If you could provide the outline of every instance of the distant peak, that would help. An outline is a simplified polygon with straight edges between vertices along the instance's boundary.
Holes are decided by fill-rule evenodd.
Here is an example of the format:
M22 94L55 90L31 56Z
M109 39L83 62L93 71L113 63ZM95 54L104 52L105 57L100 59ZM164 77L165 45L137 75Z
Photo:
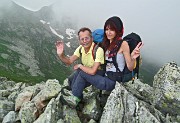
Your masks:
M42 2L38 0L27 1L19 0L12 0L14 3L30 11L35 12L39 11L40 10L45 7L45 8L50 6L54 4L57 0L52 0L50 3L50 0L45 0L47 1ZM33 3L35 4L32 4Z

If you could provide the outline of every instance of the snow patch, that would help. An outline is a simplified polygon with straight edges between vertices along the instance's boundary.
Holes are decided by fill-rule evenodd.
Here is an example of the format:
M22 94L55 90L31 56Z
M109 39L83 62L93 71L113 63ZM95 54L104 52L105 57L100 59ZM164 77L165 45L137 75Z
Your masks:
M68 43L65 43L67 47L70 47L70 42L66 42Z
M41 23L46 24L46 21L42 20L40 20Z
M63 36L58 34L51 26L49 26L51 31L52 31L52 33L56 35L62 39L64 39L64 37Z
M66 38L68 39L72 39L73 37L71 36L75 35L75 30L68 28L66 29L66 33L69 37Z

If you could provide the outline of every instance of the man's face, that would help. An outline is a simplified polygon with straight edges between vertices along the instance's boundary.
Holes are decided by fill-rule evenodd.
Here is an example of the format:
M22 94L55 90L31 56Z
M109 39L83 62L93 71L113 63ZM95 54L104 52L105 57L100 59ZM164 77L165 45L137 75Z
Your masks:
M93 41L93 39L89 32L90 31L83 31L85 32L80 32L79 35L79 40L81 45L85 48L90 48Z

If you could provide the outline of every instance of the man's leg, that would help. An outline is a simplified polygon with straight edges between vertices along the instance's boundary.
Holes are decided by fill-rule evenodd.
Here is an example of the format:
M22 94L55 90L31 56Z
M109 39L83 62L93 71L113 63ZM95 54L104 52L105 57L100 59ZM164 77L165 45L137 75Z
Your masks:
M80 69L78 69L72 73L68 78L68 83L71 90L72 88L72 87L80 71Z
M87 87L91 85L91 84L86 81L85 79L80 76L80 73L84 71L80 71L77 77L76 76L76 80L75 80L73 85L72 88L72 94L77 97L81 99L83 98L83 90Z

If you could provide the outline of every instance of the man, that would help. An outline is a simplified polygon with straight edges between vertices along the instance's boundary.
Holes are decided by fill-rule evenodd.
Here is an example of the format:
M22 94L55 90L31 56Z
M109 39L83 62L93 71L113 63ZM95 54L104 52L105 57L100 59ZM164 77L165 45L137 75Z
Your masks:
M56 44L57 53L61 61L68 65L72 64L73 62L77 60L81 57L81 60L82 64L77 64L74 66L74 70L76 70L75 75L74 73L73 78L74 79L70 80L69 86L71 87L73 95L68 97L64 96L63 95L63 99L68 103L71 103L68 105L75 107L82 98L82 95L80 94L79 93L77 97L76 94L73 94L80 88L83 92L83 89L92 84L87 82L86 85L80 83L76 84L77 82L82 81L78 79L79 73L83 72L91 76L96 76L96 73L98 69L99 69L101 64L104 64L104 52L102 48L100 47L99 46L96 52L96 57L94 60L92 52L95 44L93 41L92 33L90 29L84 27L79 30L78 33L80 45L75 51L73 55L69 57L65 56L64 51L64 43L61 41L57 41Z

